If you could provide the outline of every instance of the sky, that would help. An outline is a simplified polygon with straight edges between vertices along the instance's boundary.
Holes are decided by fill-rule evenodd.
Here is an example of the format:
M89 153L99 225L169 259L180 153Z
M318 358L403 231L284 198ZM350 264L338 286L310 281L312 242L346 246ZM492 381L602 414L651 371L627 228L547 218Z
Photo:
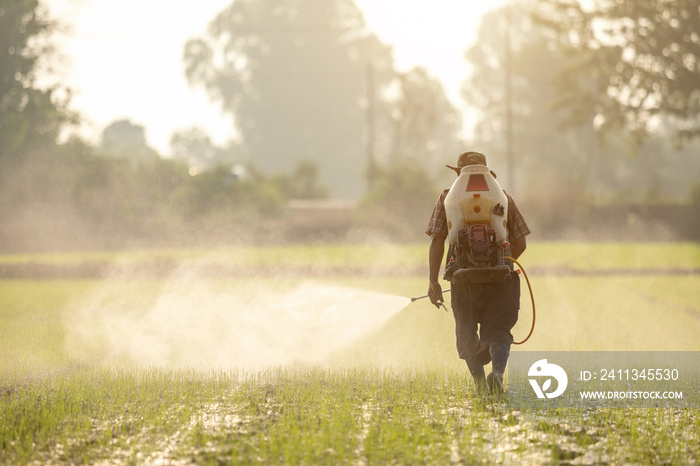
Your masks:
M218 106L209 100L203 89L190 87L185 79L182 52L186 40L204 33L208 24L232 0L199 0L195 2L174 2L163 0L46 0L50 13L66 27L57 38L61 61L55 78L73 90L72 108L84 117L80 134L97 143L102 129L116 119L130 119L133 123L145 126L148 143L163 155L169 154L169 138L174 131L196 125L205 128L215 142L222 143L235 136L232 120L220 112ZM485 12L502 4L505 0L480 1L472 0L354 0L364 15L368 28L386 44L392 46L397 69L403 71L419 65L425 67L431 75L441 80L454 104L461 110L464 106L458 90L470 72L463 54L474 42L481 17ZM464 115L465 131L474 123L469 113Z

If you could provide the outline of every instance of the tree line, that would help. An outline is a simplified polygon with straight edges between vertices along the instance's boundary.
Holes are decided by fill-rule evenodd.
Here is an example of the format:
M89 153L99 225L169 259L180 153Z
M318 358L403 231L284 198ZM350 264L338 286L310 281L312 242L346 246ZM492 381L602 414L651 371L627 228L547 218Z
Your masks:
M503 171L506 163L507 88L505 28L509 28L512 131L514 144L515 180L509 180L543 227L573 219L581 220L593 209L624 205L695 204L700 178L700 146L696 137L700 96L700 22L694 20L700 13L700 1L639 1L598 0L585 6L574 0L542 0L534 2L517 2L493 11L484 17L475 45L466 52L466 57L473 66L473 73L463 87L463 98L482 113L475 127L474 142L494 157Z
M461 137L461 111L447 98L441 83L421 67L401 72L394 65L390 48L368 30L354 0L235 0L213 19L206 33L187 42L183 51L184 73L193 86L200 86L233 120L240 139L222 146L214 145L204 128L187 128L173 133L168 159L147 146L144 127L123 119L104 128L99 145L78 138L58 138L68 128L80 124L80 116L69 110L70 89L67 85L38 86L37 75L52 61L52 33L59 24L48 16L38 0L0 0L0 238L6 251L72 244L76 247L100 247L156 241L185 243L207 232L223 241L253 235L249 226L284 217L287 199L359 198L355 221L387 228L421 230L440 189L451 184L451 172L443 168L467 148L483 151L502 180L508 172L507 134L511 134L516 176L504 181L540 225L568 220L596 205L625 204L699 203L697 189L700 173L697 136L700 105L700 1L638 1L598 0L583 6L576 0L530 0L494 10L484 17L476 41L464 54L473 71L464 83L463 96L468 108L479 115L469 141Z

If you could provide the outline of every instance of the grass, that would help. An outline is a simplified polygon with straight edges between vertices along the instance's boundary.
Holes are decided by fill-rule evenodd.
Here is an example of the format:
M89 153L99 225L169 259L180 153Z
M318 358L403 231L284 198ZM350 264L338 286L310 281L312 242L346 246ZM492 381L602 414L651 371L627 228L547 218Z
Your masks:
M278 266L292 265L300 267L317 266L348 266L352 267L383 266L413 266L422 264L426 246L421 244L407 245L324 245L316 246L304 245L256 247L250 246L227 247L216 249L159 249L124 251L104 251L71 253L13 254L0 255L0 264L20 264L35 263L61 265L71 265L90 262L110 263L132 265L166 262L176 262L195 261L232 266L257 266L261 265Z
M194 300L200 321L217 306L228 305L231 297L249 294L254 297L237 312L256 313L274 290L291 291L306 280L292 275L277 279L190 277L186 280L1 280L0 290L0 464L174 464L178 463L215 464L362 464L583 463L687 464L700 462L700 420L697 409L635 409L567 410L559 412L514 411L506 404L477 397L454 347L453 317L422 299L390 317L381 327L365 333L349 347L329 353L325 364L290 364L257 370L229 367L119 364L97 359L103 339L96 340L94 351L76 352L69 344L87 298L99 312L143 316L170 296L182 299L201 289L215 307ZM537 303L538 321L533 338L520 350L700 350L700 278L696 275L555 276L534 274L531 278ZM600 267L612 269L659 267L678 269L698 267L697 245L624 245L619 252L611 245L533 244L522 260L525 266L598 268L584 257L608 251ZM403 296L425 294L425 277L390 278L371 274L366 277L315 278L317 283ZM307 248L247 250L245 261L296 264L311 264ZM366 264L373 248L320 247L315 260ZM513 333L517 341L529 331L530 308L523 290L521 318ZM28 257L32 261L81 261L92 255ZM163 251L164 257L188 260L205 252ZM426 250L406 249L405 264L417 263ZM217 331L234 327L213 328L208 342L214 344ZM195 341L182 345L195 352ZM111 262L120 254L103 256Z
M683 270L700 268L700 244L696 243L610 243L606 242L594 243L549 242L530 244L523 258L530 267L568 268L575 270L621 270L662 269Z
M691 464L700 460L698 412L691 410L634 410L604 409L593 412L570 410L559 413L513 412L504 404L483 404L475 397L459 373L430 370L397 373L364 369L291 368L269 370L254 374L230 372L146 371L78 369L69 374L51 377L3 397L0 433L0 460L11 463L50 463L171 464L185 461L197 464L311 464L374 463L382 464L517 463L543 464L580 458L583 463Z
M526 345L528 350L671 351L700 350L700 341L695 336L700 329L700 276L648 276L633 277L533 277L533 284L538 314L536 330L531 340ZM516 338L531 321L529 317L530 305L521 297L521 317L515 329Z

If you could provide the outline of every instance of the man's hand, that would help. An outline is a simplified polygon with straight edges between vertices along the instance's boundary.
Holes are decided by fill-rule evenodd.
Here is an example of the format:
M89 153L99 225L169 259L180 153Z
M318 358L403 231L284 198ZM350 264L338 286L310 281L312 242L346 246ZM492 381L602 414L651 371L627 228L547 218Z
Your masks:
M439 309L443 304L442 288L439 282L431 282L429 286L428 293L429 298L432 304L435 305Z

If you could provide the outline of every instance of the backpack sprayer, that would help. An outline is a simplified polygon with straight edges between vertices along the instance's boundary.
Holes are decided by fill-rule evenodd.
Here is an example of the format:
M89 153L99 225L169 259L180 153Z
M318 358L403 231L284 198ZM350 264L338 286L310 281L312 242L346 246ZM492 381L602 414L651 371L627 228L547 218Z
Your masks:
M470 283L503 283L514 271L506 261L511 261L519 266L518 274L522 271L527 283L533 307L533 322L528 336L523 340L513 344L521 344L528 340L534 331L535 319L535 304L530 283L522 265L509 255L510 244L507 239L508 198L486 165L468 165L461 169L460 175L450 189L444 201L447 220L449 246L445 271L443 279L455 284ZM425 295L410 299L412 302L429 296Z

